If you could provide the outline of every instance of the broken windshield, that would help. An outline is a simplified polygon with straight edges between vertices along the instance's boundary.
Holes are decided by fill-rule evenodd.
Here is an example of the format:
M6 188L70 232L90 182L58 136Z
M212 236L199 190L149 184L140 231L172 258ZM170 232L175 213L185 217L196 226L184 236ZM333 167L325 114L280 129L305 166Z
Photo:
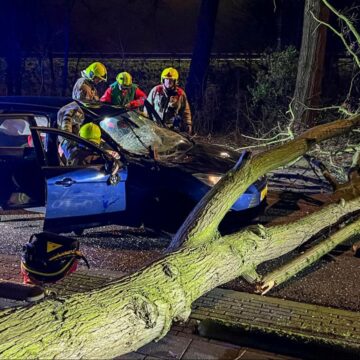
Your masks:
M159 126L151 120L134 111L129 112L104 118L100 123L101 128L105 131L124 149L132 153L140 155L148 155L150 146L158 154L159 158L176 157L191 148L192 144L187 138L180 134Z

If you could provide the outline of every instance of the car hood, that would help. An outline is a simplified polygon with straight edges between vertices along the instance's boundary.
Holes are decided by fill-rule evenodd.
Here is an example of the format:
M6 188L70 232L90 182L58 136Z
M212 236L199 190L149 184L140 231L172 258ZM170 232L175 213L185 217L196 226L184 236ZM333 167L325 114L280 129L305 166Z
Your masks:
M194 143L194 146L185 153L171 161L172 164L181 164L182 168L193 173L216 173L223 174L230 170L235 164L239 158L241 153L238 152L228 147L224 146L202 143Z

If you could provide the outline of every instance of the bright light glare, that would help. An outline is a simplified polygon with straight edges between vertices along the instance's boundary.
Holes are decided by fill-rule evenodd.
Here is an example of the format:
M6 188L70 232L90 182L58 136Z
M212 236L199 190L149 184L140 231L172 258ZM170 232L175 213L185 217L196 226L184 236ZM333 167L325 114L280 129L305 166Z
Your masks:
M222 152L221 151L220 156L224 158L229 158L230 156L231 155L227 152Z
M219 182L221 178L221 176L211 175L210 176L209 174L208 179L209 184L213 186Z

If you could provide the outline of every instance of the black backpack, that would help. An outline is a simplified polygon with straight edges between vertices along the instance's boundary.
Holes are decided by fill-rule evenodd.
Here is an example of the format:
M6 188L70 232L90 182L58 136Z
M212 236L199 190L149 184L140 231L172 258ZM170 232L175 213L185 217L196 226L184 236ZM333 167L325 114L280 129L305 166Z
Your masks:
M83 259L89 269L89 265L86 259L79 250L79 241L75 239L48 232L40 232L42 233L32 235L28 243L23 246L21 261L21 270L25 283L30 283L41 284L47 282L56 282L75 270L79 259Z

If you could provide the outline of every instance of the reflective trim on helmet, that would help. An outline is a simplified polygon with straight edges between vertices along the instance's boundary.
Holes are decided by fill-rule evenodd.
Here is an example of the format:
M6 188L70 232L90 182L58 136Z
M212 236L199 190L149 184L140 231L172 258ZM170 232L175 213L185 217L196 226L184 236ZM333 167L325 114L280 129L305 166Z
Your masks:
M83 257L83 256L81 252L77 250L67 250L69 251L65 251L62 253L57 254L50 258L49 257L49 261L52 261L63 257L67 257L69 255Z
M37 275L46 276L44 277L53 276L59 275L63 273L67 270L67 268L71 266L73 262L73 261L77 260L74 258L70 260L69 261L63 268L56 272L50 273L51 272L45 273L28 268L22 260L21 263L21 268L26 270L27 271L31 274L32 273Z

